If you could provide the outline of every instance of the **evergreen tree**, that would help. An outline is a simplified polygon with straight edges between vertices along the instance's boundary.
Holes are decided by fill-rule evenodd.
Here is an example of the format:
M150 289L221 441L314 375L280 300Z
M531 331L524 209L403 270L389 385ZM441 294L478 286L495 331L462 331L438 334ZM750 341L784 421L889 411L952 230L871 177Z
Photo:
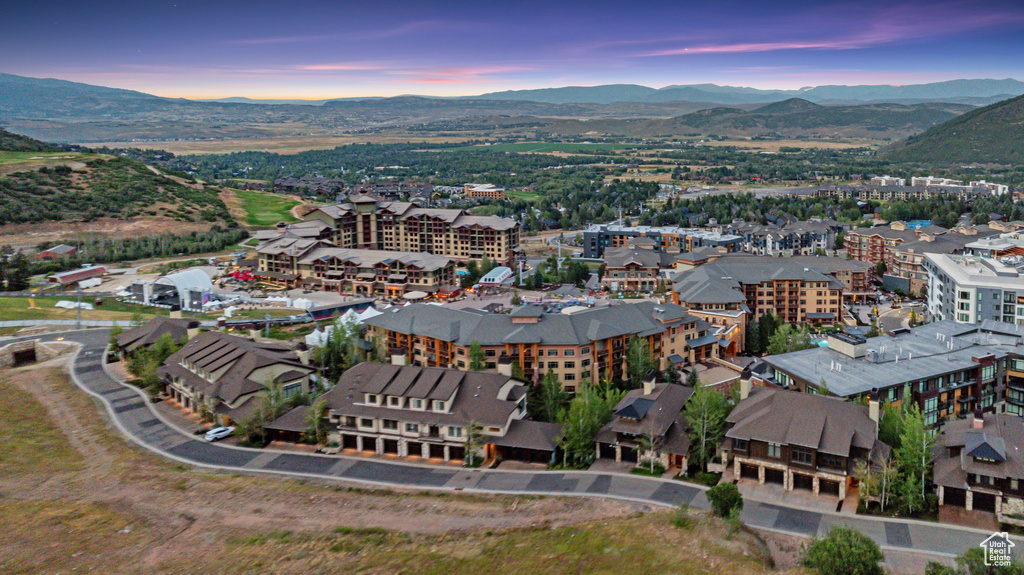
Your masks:
M630 389L634 389L639 388L642 384L645 374L654 367L654 361L647 340L639 337L633 337L628 346L627 353L627 375L628 379L627 384Z
M702 471L706 471L708 462L712 460L723 433L723 425L728 409L723 396L712 388L698 383L693 394L684 406L683 412L689 425L688 433L691 441L690 459L692 463L699 465Z
M6 289L9 291L23 291L28 289L30 276L30 263L27 257L19 251L12 258L9 266L6 271Z
M471 344L469 355L470 360L469 369L471 371L484 371L486 364L486 355L478 341L474 340Z
M548 370L539 385L533 387L533 397L530 398L531 412L535 419L547 422L553 422L557 421L559 414L569 402L569 395L565 392L554 371Z

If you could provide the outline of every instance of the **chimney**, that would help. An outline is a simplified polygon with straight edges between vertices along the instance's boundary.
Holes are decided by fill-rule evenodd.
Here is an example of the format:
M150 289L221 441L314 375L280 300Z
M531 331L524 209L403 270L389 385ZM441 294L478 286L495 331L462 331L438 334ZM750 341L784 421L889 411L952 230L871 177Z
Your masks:
M497 369L498 373L504 376L508 377L512 377L512 363L513 359L507 355L503 355L498 358L497 365Z
M187 339L190 340L199 335L200 331L200 327L198 325L195 327L189 327L187 330Z
M972 424L972 429L983 429L984 425L984 416L980 409L971 414Z
M173 310L169 312L169 318L174 319L180 319L182 318L182 314L181 310Z
M297 347L296 353L300 362L304 365L310 365L310 360L312 351L308 348L304 342L300 342Z
M407 365L407 354L405 349L400 347L391 347L390 350L390 354L391 364L398 366L403 366Z
M878 390L877 388L872 388L869 394L868 403L868 410L870 419L878 424L880 420L880 406Z
M643 395L651 395L654 391L656 382L657 374L656 369L648 371L643 380Z
M260 338L260 330L258 329L254 329L250 328L248 331L249 338L257 342Z

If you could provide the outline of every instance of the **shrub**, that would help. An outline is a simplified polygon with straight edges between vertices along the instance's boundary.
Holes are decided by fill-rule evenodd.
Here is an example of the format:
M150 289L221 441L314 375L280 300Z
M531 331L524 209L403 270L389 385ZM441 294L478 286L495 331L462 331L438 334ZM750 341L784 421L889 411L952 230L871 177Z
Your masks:
M689 514L689 505L681 502L674 512L671 520L671 524L680 529L688 529L692 527L693 521Z
M883 560L883 556L877 544L866 536L850 528L835 528L823 539L814 539L805 551L801 561L803 565L814 570L821 575L882 575L883 571L879 563Z
M719 517L728 518L734 509L742 510L743 506L743 499L736 485L732 483L723 483L713 487L707 491L707 496L711 503L714 514Z

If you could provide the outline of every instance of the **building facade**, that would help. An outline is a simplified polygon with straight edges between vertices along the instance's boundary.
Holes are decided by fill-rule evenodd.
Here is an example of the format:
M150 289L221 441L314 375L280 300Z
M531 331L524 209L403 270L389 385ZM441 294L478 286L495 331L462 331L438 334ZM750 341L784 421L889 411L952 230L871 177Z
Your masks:
M689 252L701 247L714 247L726 252L739 251L743 239L738 236L693 228L636 226L630 227L612 224L595 224L583 232L584 258L602 258L606 249L625 246L632 238L648 238L654 241L654 251L673 253Z
M473 216L462 210L422 208L413 203L382 201L370 194L348 196L347 202L321 207L306 214L304 220L318 220L332 227L331 242L335 247L351 249L367 249L416 253L422 252L466 261L486 256L493 261L511 266L520 254L520 226L514 219L489 216Z
M678 355L690 364L719 354L719 341L707 323L689 314L681 306L644 302L599 307L570 314L548 313L540 306L528 305L516 309L509 315L417 304L387 310L379 316L366 320L368 340L387 350L395 361L429 367L450 367L467 371L473 363L471 351L475 342L484 352L484 371L511 370L512 361L516 363L526 381L537 382L549 371L554 372L566 391L574 392L583 381L613 381L628 378L628 347L635 337L642 340L659 368L663 368L671 355Z
M1024 326L1024 280L1019 267L1003 264L997 259L962 255L955 256L928 253L924 255L924 267L928 274L927 293L928 312L932 318L970 324L991 320Z

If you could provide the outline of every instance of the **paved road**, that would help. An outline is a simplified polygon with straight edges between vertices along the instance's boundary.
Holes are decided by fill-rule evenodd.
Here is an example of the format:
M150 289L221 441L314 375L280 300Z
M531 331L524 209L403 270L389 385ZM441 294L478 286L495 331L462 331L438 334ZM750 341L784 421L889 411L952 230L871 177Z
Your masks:
M699 510L710 508L703 488L674 481L621 474L580 471L555 472L533 471L469 470L347 457L242 448L200 441L159 417L141 392L118 382L108 375L101 362L108 336L108 330L89 330L44 336L39 339L52 340L60 337L83 345L73 361L72 375L77 385L102 401L117 427L137 443L164 456L189 464L235 471L333 479L387 486L494 493L599 496L635 501L658 506L674 506L684 502ZM821 512L748 499L745 504L742 521L754 527L804 536L825 535L833 526L850 526L869 536L883 548L926 552L945 557L956 555L976 546L991 534L983 531L921 521L873 518ZM1017 545L1024 545L1024 539L1015 538Z

